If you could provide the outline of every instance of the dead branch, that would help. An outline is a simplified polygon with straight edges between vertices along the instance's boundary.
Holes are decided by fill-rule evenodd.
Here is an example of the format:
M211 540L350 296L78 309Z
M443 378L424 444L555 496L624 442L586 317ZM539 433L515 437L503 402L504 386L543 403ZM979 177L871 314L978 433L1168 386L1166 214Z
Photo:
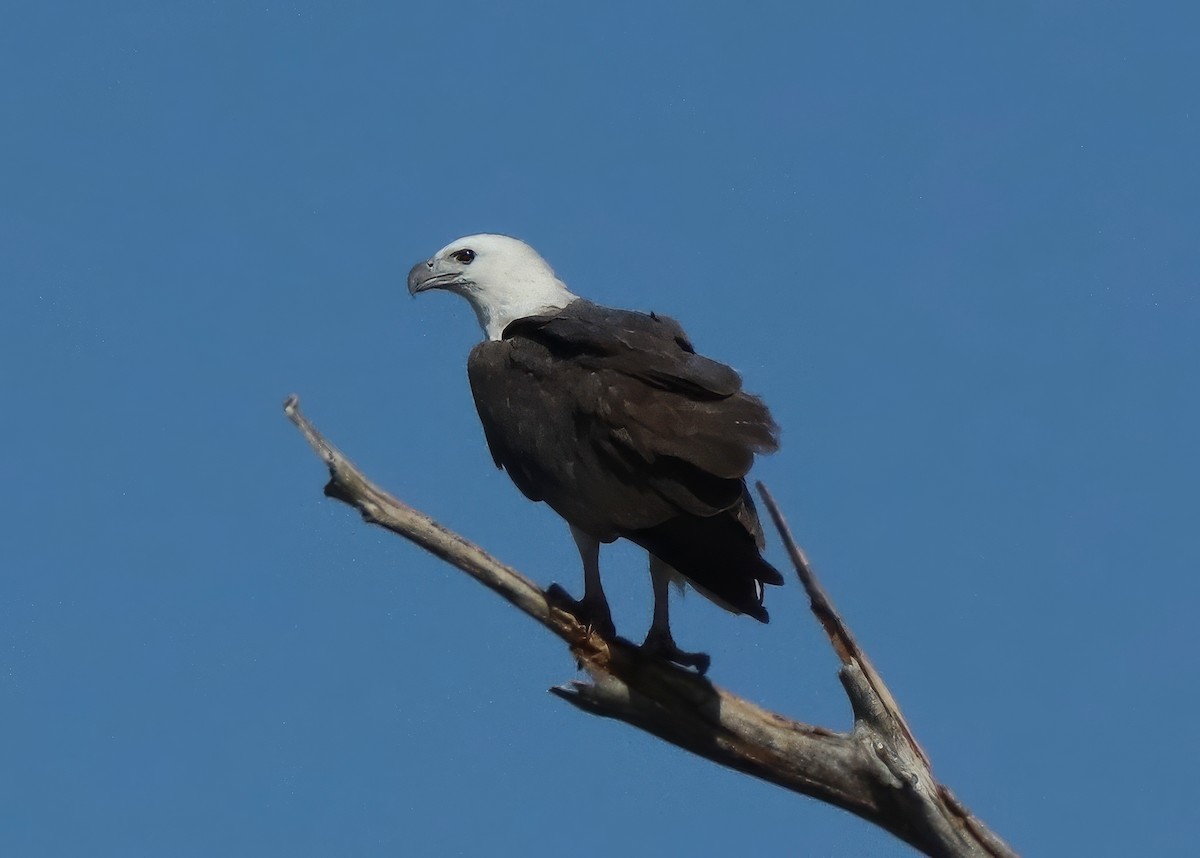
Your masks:
M725 691L702 677L661 660L647 657L625 640L603 640L529 579L426 515L379 489L317 431L300 410L297 396L285 401L284 411L327 465L331 476L324 493L357 509L368 523L379 525L413 542L472 576L564 640L591 681L575 681L550 691L586 712L621 720L712 761L850 811L931 856L1016 856L1015 852L962 805L947 788L939 784L890 692L835 610L763 484L757 487L792 559L812 606L842 663L839 674L852 706L855 722L849 734L798 722Z

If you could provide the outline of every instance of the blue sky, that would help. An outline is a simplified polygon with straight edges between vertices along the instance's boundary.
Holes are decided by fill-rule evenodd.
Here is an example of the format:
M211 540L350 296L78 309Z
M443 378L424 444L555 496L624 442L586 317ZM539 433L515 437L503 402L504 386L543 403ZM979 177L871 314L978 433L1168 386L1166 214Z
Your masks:
M402 281L409 266L457 236L487 229L531 241L575 291L603 303L676 315L702 350L739 368L784 426L784 449L759 465L836 601L894 690L941 777L983 819L1028 854L1179 854L1195 843L1197 737L1175 719L1195 707L1200 401L1200 180L1195 38L1200 16L1185 4L1043 3L876 5L771 3L11 4L0 17L0 397L7 464L0 536L0 851L7 855L522 854L724 854L747 845L762 854L892 856L907 849L848 815L715 767L617 724L582 716L545 692L575 674L562 645L463 576L320 496L324 472L279 410L293 391L317 424L380 483L542 581L579 588L578 562L565 527L492 468L465 383L464 358L479 334L466 303L441 294L410 301ZM830 653L794 584L770 593L771 626L729 616L693 596L675 609L677 639L714 655L713 680L798 719L845 729L850 719ZM649 623L649 584L638 552L616 546L602 558L619 628L638 638Z

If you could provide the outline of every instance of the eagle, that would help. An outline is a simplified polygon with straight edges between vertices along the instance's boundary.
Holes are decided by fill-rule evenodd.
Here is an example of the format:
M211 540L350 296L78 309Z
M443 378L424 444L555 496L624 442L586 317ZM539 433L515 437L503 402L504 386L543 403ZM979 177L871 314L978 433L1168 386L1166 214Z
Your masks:
M463 296L473 308L485 336L466 361L469 383L491 455L528 499L546 503L567 522L582 559L585 594L577 602L556 586L551 594L607 640L616 635L599 570L599 546L623 537L647 550L654 601L652 621L642 650L705 673L711 660L705 653L679 650L669 628L668 585L686 583L726 610L768 623L763 586L783 584L782 575L762 557L765 535L744 480L756 457L778 449L778 428L762 399L744 392L738 372L698 353L678 322L663 315L603 307L572 293L534 249L518 239L494 233L462 237L412 267L407 282L411 295L440 289Z

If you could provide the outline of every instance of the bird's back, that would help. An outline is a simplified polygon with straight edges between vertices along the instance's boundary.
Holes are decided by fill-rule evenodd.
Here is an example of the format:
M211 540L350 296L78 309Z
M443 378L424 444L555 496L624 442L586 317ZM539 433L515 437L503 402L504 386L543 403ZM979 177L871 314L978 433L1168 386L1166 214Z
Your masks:
M744 482L756 453L772 453L778 446L777 427L762 400L741 391L741 378L730 367L696 354L679 324L667 317L601 307L581 298L556 313L519 319L507 326L501 340L482 342L471 351L467 374L492 455L528 498L546 502L570 523L604 541L626 536L657 556L727 607L765 620L760 583L783 583L779 573L761 558L762 530Z

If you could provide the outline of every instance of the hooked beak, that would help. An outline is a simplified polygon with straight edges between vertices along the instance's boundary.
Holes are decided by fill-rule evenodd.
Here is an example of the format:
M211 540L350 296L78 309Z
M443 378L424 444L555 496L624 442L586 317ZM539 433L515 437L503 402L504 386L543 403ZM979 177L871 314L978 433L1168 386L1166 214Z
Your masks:
M428 260L416 264L410 271L407 280L408 290L413 297L422 292L430 290L449 287L462 282L461 272L455 271L448 272L440 270L440 260Z

